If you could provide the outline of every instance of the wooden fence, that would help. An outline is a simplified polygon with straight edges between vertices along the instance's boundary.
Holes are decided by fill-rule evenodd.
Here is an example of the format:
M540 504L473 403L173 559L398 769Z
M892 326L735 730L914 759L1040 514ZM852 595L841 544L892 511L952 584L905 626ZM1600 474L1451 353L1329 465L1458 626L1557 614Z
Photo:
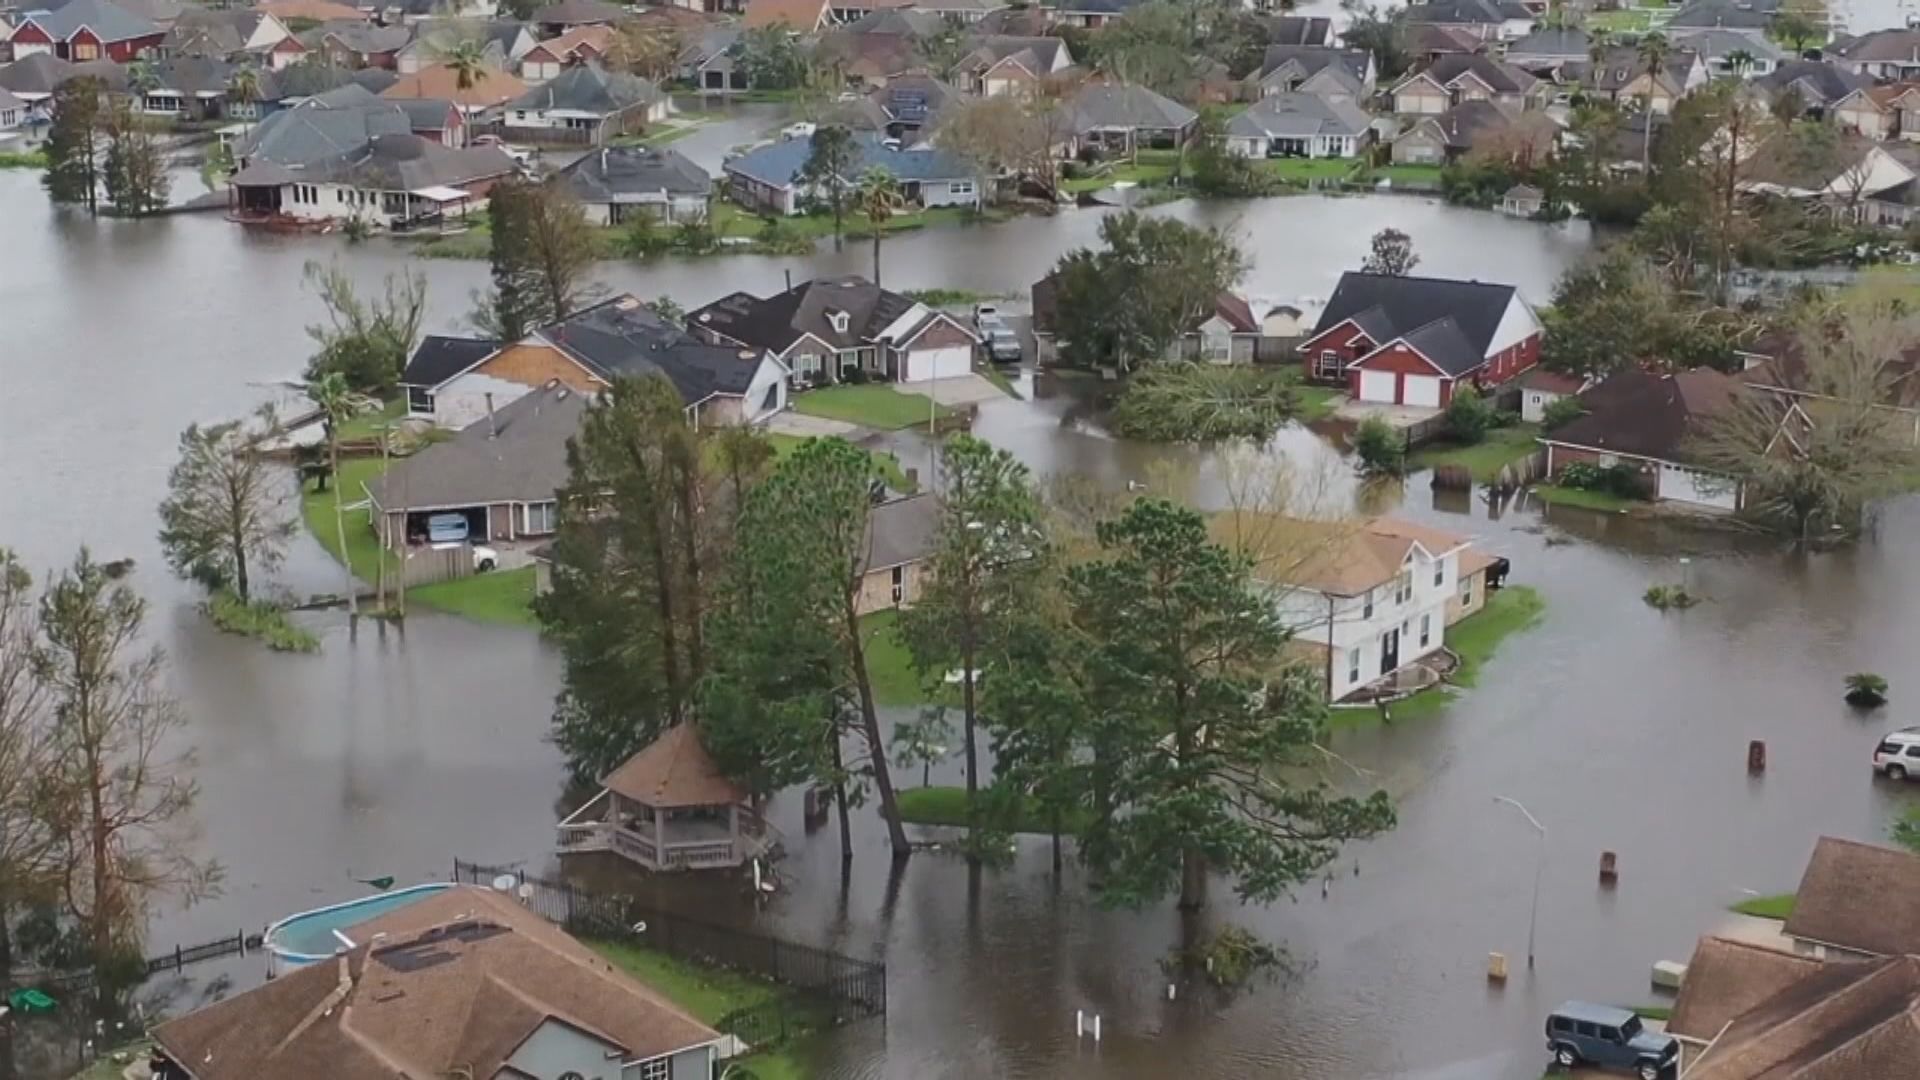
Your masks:
M428 547L412 548L400 551L399 570L400 584L409 589L471 576L475 571L473 550L463 543L459 546L436 549Z

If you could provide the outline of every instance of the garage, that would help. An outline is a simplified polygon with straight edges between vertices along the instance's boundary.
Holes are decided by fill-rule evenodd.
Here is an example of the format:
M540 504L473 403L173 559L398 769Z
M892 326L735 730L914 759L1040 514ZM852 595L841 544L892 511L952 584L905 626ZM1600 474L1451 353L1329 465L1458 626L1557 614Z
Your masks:
M935 379L962 377L971 373L973 349L970 345L949 345L945 346L913 349L906 353L903 380L907 382L920 382Z
M1707 508L1731 512L1738 508L1738 490L1725 478L1711 473L1663 462L1659 468L1657 483L1657 495L1660 499L1686 503Z
M1440 407L1440 387L1441 381L1438 376L1424 375L1405 375L1403 389L1404 393L1403 404L1413 406Z
M1360 373L1359 390L1359 400L1366 402L1393 404L1397 402L1397 374L1389 371L1377 371L1362 369Z

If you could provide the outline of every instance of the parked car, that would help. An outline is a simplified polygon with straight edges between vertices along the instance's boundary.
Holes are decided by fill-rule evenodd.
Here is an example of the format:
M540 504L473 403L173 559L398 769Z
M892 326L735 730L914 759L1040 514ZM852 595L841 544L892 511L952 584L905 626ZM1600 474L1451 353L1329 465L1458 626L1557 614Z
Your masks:
M530 163L532 155L531 151L508 144L497 135L483 134L473 138L469 145L473 147L492 147L500 150L522 167Z
M499 563L499 554L497 550L485 545L462 542L430 544L432 551L445 551L463 549L470 551L475 573L485 573L496 569Z
M1022 357L1022 348L1019 338L993 305L976 305L974 316L975 327L991 360L1000 363L1017 363Z
M426 523L428 543L436 546L454 543L463 543L470 536L470 521L464 513L442 513L428 517Z
M811 139L816 129L816 124L802 121L791 124L781 130L780 137L784 141Z
M1872 759L1874 769L1895 780L1920 779L1920 727L1907 727L1888 733L1875 748Z
M1671 1036L1645 1031L1639 1017L1627 1009L1579 1002L1567 1002L1552 1012L1546 1023L1546 1038L1555 1062L1563 1068L1585 1065L1631 1072L1644 1080L1660 1080L1671 1075L1677 1064L1679 1042Z

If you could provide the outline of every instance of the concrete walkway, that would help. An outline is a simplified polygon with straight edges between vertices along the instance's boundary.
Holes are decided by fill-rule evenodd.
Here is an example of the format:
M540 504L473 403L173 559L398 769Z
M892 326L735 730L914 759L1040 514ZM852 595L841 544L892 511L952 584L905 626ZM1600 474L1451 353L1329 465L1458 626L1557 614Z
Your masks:
M1439 415L1442 410L1437 408L1366 402L1346 398L1336 406L1334 416L1339 420L1357 422L1378 417L1394 428L1405 428Z
M855 424L839 420L802 414L789 409L776 414L767 421L766 429L769 433L800 437L837 437L855 440L869 433L867 429Z
M930 396L940 404L948 406L962 406L1006 398L1006 394L992 382L977 373L964 376L917 382L905 382L897 384L901 392L916 393Z

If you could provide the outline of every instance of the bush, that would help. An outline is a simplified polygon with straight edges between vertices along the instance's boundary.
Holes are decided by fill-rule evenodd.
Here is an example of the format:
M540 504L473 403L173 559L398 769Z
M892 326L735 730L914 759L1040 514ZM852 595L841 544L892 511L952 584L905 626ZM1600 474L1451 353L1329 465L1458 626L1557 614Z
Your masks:
M203 603L203 608L213 623L222 631L255 638L262 641L275 651L300 652L318 651L319 641L314 635L291 622L283 609L267 601L244 602L234 593L222 590Z
M1405 469L1405 437L1380 417L1369 417L1359 424L1354 434L1353 447L1361 462L1362 471L1374 475L1401 475Z
M653 258L668 251L673 247L673 240L667 236L657 220L650 215L640 214L631 219L616 242L616 249L625 257L639 259Z
M717 248L717 237L709 221L701 219L694 221L687 221L678 226L674 233L673 246L684 253L693 254L709 254Z
M1547 405L1543 413L1543 427L1550 431L1561 427L1586 414L1583 403L1575 396L1565 396L1557 399Z
M1481 442L1489 430L1498 425L1499 418L1496 409L1471 384L1457 383L1445 415L1445 425L1448 436L1456 442L1469 445Z
M816 242L785 217L769 217L763 219L763 225L756 241L760 249L771 254L793 255L810 253Z
M1616 463L1610 466L1602 466L1589 462L1574 462L1562 468L1556 479L1561 486L1605 493L1624 498L1639 498L1645 495L1639 474L1631 466Z
M1863 672L1850 675L1844 680L1847 688L1845 699L1850 705L1861 708L1875 708L1886 703L1889 684L1885 678L1876 674Z
M1683 610L1696 605L1700 601L1682 586L1675 585L1658 585L1649 587L1643 595L1644 602L1659 610L1679 609Z

